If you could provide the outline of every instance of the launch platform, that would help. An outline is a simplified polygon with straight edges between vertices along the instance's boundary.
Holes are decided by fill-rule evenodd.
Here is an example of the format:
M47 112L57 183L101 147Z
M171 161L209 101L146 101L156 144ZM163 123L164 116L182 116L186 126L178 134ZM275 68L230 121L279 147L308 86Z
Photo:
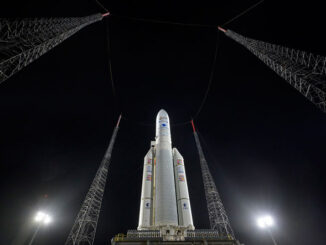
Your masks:
M121 234L116 235L111 241L111 245L166 245L226 245L242 245L238 241L231 238L225 237L220 237L216 231L212 230L198 230L186 231L182 237L181 235L181 240L168 241L162 235L159 230L155 231L151 230L152 231L143 231L129 230L127 235Z

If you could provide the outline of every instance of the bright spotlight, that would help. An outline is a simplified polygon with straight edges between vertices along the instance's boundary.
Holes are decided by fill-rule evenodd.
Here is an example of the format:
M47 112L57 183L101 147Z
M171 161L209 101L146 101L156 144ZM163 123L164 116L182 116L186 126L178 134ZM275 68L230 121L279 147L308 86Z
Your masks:
M270 216L266 216L265 218L265 222L268 226L272 226L274 223L274 221L272 217Z
M261 228L264 228L265 227L265 223L263 219L261 218L260 217L257 221L257 225Z
M45 224L49 224L52 220L52 219L49 215L45 213L40 211L40 212L37 213L34 219L36 220L34 221L41 223L41 222Z
M270 236L272 240L274 245L277 245L275 238L273 237L272 230L269 228L274 225L274 219L269 215L264 215L266 216L259 217L257 220L257 226L261 228L266 230Z
M257 219L257 224L260 228L264 228L269 227L274 225L274 221L272 217L268 215L261 217Z
M43 220L45 216L46 215L42 212L38 212L35 217L35 221L39 222Z
M51 223L52 219L49 215L46 215L43 221L45 225L46 224L47 224Z

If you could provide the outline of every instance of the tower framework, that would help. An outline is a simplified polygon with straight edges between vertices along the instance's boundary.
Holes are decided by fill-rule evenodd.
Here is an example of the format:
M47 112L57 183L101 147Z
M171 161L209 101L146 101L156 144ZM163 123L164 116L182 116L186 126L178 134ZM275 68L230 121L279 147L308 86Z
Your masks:
M309 100L325 113L326 111L326 57L281 46L245 37L237 33L230 30L226 30L220 27L219 30L225 33L229 37L246 48L291 85Z
M83 28L93 23L101 20L106 15L98 14L94 14L86 17L66 18L43 18L39 19L35 18L15 20L7 19L0 19L0 84L10 77L59 44Z
M94 241L98 220L100 213L102 200L106 183L108 170L110 163L112 151L118 131L121 118L121 114L118 120L118 122L113 132L109 145L89 190L78 214L74 224L66 241L65 245L92 245Z
M199 156L200 163L203 181L205 193L210 224L211 229L218 231L220 237L223 237L231 239L235 239L234 233L232 229L227 215L221 199L217 189L213 178L211 174L204 154L201 145L199 138L194 125L193 121L191 121L193 127L193 131L196 144Z

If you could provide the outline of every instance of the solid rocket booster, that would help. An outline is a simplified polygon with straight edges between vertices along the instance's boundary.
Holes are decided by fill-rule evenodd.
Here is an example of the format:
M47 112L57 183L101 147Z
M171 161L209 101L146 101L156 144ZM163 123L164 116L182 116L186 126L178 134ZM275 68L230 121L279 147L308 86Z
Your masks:
M143 177L142 181L141 202L140 207L139 222L138 229L147 229L151 226L152 212L152 182L153 170L152 172L153 158L152 149L150 149L144 158L144 162Z
M179 226L188 227L190 228L188 229L194 229L193 223L192 214L190 203L189 194L186 175L184 163L184 160L182 156L176 148L173 148L173 156L174 166L175 180L176 192L177 202L177 206L179 222Z
M166 227L183 227L192 230L194 229L191 209L187 182L183 158L175 147L172 151L171 142L170 122L166 110L160 110L156 118L156 134L155 141L151 143L151 148L144 158L144 165L142 185L141 200L138 230L143 230L160 229Z
M156 155L155 178L155 208L154 206L155 214L155 226L172 225L178 226L178 219L176 201L176 196L174 178L173 159L172 154L171 139L170 124L168 115L165 110L160 110L157 116L156 121Z

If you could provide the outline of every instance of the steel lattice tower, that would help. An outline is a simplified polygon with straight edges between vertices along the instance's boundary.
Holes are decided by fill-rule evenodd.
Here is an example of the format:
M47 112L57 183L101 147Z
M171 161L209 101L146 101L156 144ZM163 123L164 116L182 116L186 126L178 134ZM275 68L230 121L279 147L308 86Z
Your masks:
M1 83L44 54L48 51L74 34L86 26L98 21L102 20L103 16L109 15L108 14L97 14L89 16L76 18L64 18L30 19L11 20L9 19L0 19L0 83Z
M121 114L118 120L118 122L113 132L109 145L92 183L84 201L78 214L74 224L66 241L65 245L92 245L94 241L97 225L98 220L101 209L101 205L106 183L107 176L108 170L110 163L111 155L119 127L119 125L121 118Z
M218 28L229 37L245 47L290 84L314 104L324 112L326 112L326 57L321 56L269 43L248 38L230 30L226 30L220 27Z
M208 167L208 165L201 146L199 138L194 125L193 121L191 121L193 127L193 131L196 144L199 156L200 163L205 193L210 224L211 229L217 230L220 236L230 238L236 240L232 229L227 215L221 199L217 189L213 178Z

